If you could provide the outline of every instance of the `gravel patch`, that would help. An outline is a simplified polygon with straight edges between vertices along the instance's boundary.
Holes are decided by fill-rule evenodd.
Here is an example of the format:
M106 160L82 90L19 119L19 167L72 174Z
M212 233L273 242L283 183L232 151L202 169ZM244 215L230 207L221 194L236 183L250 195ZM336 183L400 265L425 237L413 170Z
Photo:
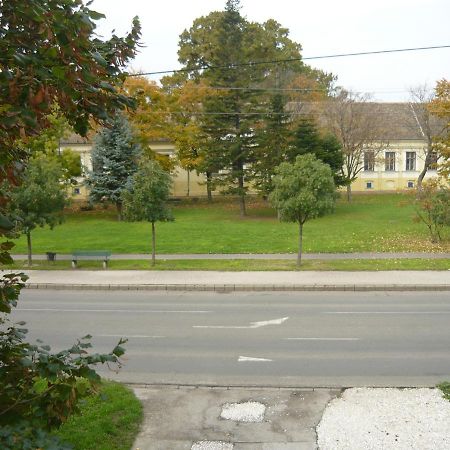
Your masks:
M191 450L233 450L234 445L231 443L224 442L220 441L201 441L194 443L191 448Z
M222 410L220 417L223 419L231 420L241 422L262 422L264 418L264 414L267 407L263 404L258 402L244 402L240 403L227 403L223 405Z
M437 389L397 389L355 388L346 390L342 396L330 402L317 428L319 449L324 450L362 449L369 450L382 449L409 450L413 449L430 450L450 450L450 402L442 397L442 392Z

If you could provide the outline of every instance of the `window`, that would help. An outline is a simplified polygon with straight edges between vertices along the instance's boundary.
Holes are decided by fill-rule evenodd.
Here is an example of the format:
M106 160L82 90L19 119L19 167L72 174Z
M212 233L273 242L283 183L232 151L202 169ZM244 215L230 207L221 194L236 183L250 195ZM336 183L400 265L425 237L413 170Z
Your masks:
M407 183L407 187L410 188L414 188L414 181L408 181Z
M438 157L437 152L431 152L430 157L430 170L435 170L437 169Z
M79 195L80 193L80 188L77 187L73 189L73 194L75 195Z
M373 151L367 151L365 152L364 153L364 171L374 171L375 160L374 153Z
M366 189L373 189L373 183L372 181L368 181L367 183L366 181Z
M416 152L406 152L406 165L405 170L408 171L412 171L416 170Z
M385 171L395 171L395 152L386 152L385 155Z

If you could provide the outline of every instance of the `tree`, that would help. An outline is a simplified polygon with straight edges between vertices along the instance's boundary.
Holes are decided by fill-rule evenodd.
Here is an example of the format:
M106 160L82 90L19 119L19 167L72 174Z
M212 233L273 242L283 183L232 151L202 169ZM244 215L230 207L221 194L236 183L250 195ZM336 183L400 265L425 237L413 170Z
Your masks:
M431 242L436 243L442 240L442 233L443 229L450 226L450 191L447 185L441 184L438 180L433 179L423 183L422 188L419 192L415 200L416 214L416 220L424 223L429 230Z
M42 227L47 225L51 228L62 221L62 212L67 202L66 186L62 183L63 177L63 169L55 160L45 158L45 156L39 156L31 159L25 172L22 184L12 189L10 206L11 216L15 218L17 225L17 229L26 235L27 239L28 257L28 265L32 266L32 255L31 234L32 230L38 226Z
M136 134L137 139L142 148L142 152L149 158L157 160L160 165L166 170L171 171L174 167L174 162L165 156L157 154L152 148L152 142L170 139L170 131L173 126L171 119L169 108L169 97L168 93L154 82L140 76L131 76L126 79L123 87L125 92L135 100L136 108L128 112L128 118Z
M419 192L422 188L422 184L426 174L436 163L436 155L439 159L439 153L438 155L439 146L435 144L444 136L446 127L448 130L448 122L447 124L431 113L431 104L434 98L434 93L429 91L428 86L424 85L415 87L410 90L411 98L409 105L412 112L406 125L417 133L418 138L425 140L424 155L424 166L417 179L417 189Z
M266 198L273 189L273 183L272 181L275 167L285 161L291 145L292 137L292 131L290 125L290 118L289 113L285 110L286 102L286 98L280 94L276 94L272 96L269 106L269 113L261 122L256 130L256 146L254 150L254 156L252 164L252 179L257 190Z
M18 145L19 140L24 141L48 127L48 116L55 103L78 135L86 135L91 119L104 122L117 110L133 104L130 98L118 92L116 87L127 75L122 71L136 52L140 35L140 25L138 19L134 18L131 32L123 38L113 35L111 39L102 41L96 33L96 21L105 17L101 14L90 9L80 0L16 0L0 2L0 148L9 150L0 154L0 162L2 167L26 155L26 147Z
M430 103L428 108L431 114L439 118L442 122L443 128L440 136L434 136L434 145L437 152L441 158L438 165L438 172L445 180L449 180L450 176L450 82L444 79L437 82L435 89L435 94L434 98Z
M105 123L111 113L133 104L131 99L118 92L115 87L125 76L123 69L136 52L140 31L138 19L134 18L132 31L124 38L113 35L109 41L102 41L95 32L95 22L104 16L91 10L80 0L15 0L0 2L0 179L2 183L0 194L0 237L11 238L12 220L9 216L9 192L20 183L30 153L28 144L30 138L49 128L48 116L54 103L59 105L61 113L78 134L85 135L92 121ZM15 324L0 316L0 424L1 430L0 447L5 448L13 441L15 448L55 448L46 431L59 425L77 406L79 399L88 394L99 378L92 367L97 363L116 362L123 351L120 344L108 355L86 355L89 342L79 342L69 349L52 355L46 345L38 346L27 343L23 323ZM9 313L16 304L27 277L22 274L5 274L0 280L0 312ZM9 241L0 243L0 264L12 262L9 252L13 244Z
M141 151L141 147L137 142L127 118L122 114L117 114L109 128L104 128L96 137L92 151L92 171L88 174L87 181L90 188L90 198L95 202L109 201L115 205L118 213L118 220L122 220L122 193L126 188L137 168L138 161Z
M178 54L180 63L184 65L186 76L195 80L202 79L206 80L210 86L218 90L218 95L206 99L203 104L204 113L201 117L201 130L206 137L205 156L204 161L205 167L214 169L217 174L214 182L224 187L224 192L238 196L241 216L246 214L245 196L252 176L251 164L255 161L254 152L256 148L256 131L262 122L261 118L268 112L263 107L268 104L266 85L275 85L279 70L284 70L288 65L282 63L275 65L262 62L266 61L293 58L298 60L288 64L291 72L300 73L307 71L300 57L301 46L290 39L288 30L272 19L261 24L248 21L239 13L239 0L228 0L224 11L211 13L207 16L196 19L191 28L181 34Z
M312 154L298 155L294 163L282 163L275 169L274 189L269 198L272 203L279 213L279 217L283 221L299 223L299 239L297 265L301 265L303 230L303 226L306 221L333 211L336 195L332 172L329 166L320 161Z
M344 161L341 145L335 136L330 133L320 134L315 122L310 118L301 118L294 131L294 138L287 159L288 162L294 162L296 156L310 153L316 156L317 159L329 165L332 171L336 187L344 184L342 176L342 168Z
M347 200L351 202L351 185L363 168L364 151L371 151L375 159L378 154L387 144L383 138L385 128L384 119L379 106L375 103L369 103L369 96L341 90L325 104L324 116L329 130L335 135L342 147L344 162L341 171L342 182L347 188Z
M156 242L155 223L158 221L169 221L173 220L171 212L167 205L172 183L170 175L165 171L161 167L156 161L145 159L141 159L138 170L134 175L128 189L123 191L122 195L125 219L129 221L147 221L151 223L152 235L152 265L155 265Z

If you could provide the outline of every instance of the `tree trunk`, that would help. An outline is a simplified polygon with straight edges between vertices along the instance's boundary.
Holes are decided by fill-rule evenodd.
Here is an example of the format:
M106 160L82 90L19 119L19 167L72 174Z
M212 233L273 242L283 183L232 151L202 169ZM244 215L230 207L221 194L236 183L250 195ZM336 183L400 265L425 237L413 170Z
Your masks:
M206 177L207 197L209 202L212 202L212 190L211 186L212 180L212 173L210 172L206 172Z
M117 216L118 214L118 221L122 221L123 216L122 215L122 202L116 202Z
M240 168L239 166L240 174L238 177L239 195L240 216L242 217L246 216L246 205L245 198L244 181L243 170L243 166L240 162Z
M187 170L187 197L191 196L190 195L190 170Z
M351 184L349 184L346 186L347 196L347 201L350 202L352 201L352 195Z
M431 164L432 147L432 143L428 143L427 148L427 152L425 157L424 166L421 172L418 177L417 182L417 190L420 192L422 190L422 186L424 178Z
M155 226L155 222L153 221L151 222L152 226L152 266L155 266L156 262L156 256L155 258L156 249L156 245Z
M299 222L299 241L298 248L297 263L297 267L300 267L301 265L302 251L302 243L303 227L303 223L301 222Z
M27 240L28 258L28 267L31 267L32 265L32 255L31 236L31 232L29 231L26 232Z

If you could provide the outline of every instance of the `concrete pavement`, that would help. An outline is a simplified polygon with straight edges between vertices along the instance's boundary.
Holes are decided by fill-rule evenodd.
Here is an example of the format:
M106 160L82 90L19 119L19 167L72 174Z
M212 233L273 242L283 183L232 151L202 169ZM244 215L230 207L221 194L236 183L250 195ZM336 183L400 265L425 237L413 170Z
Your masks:
M144 423L132 449L137 450L180 450L184 449L205 450L312 450L317 448L316 428L328 402L340 394L341 390L317 389L280 389L268 388L264 389L240 388L198 388L182 386L176 388L144 386L134 386L134 392L143 403L144 409ZM224 417L224 407L235 406L245 407L248 403L260 405L264 410L263 417L248 421L248 416L236 415L231 420Z
M366 291L375 290L450 290L450 271L385 271L371 272L361 271L357 272L345 271L262 271L240 272L202 271L186 271L100 270L95 271L81 270L33 270L24 272L31 276L27 284L30 288L63 289L122 289L208 291L265 291L290 290L299 291L332 290Z
M450 253L410 252L359 252L357 253L305 253L301 255L304 260L338 260L363 259L450 259ZM257 253L213 254L209 253L207 254L157 254L158 260L197 260L201 259L214 260L231 260L235 259L242 260L252 259L263 260L296 260L297 253L277 253L263 254ZM151 254L111 254L110 260L151 260ZM70 261L72 258L72 254L56 254L56 260ZM13 260L26 260L28 255L22 254L13 255ZM32 259L39 260L47 260L46 254L35 254Z

